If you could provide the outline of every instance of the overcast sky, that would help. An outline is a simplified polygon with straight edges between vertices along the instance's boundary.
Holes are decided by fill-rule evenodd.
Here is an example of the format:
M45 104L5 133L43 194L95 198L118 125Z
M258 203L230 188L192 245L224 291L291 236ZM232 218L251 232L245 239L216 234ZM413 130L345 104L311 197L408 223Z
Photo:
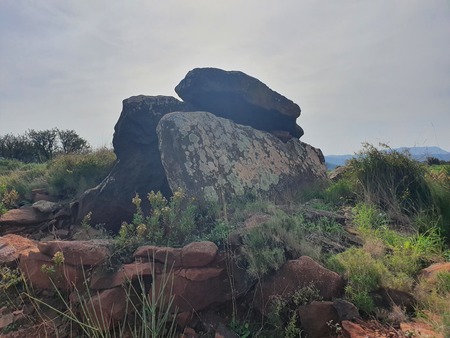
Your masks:
M302 140L322 149L325 154L343 154L357 152L365 141L375 144L383 141L392 147L409 146L439 146L450 152L450 1L446 0L332 0L326 1L308 0L237 0L217 1L206 0L122 1L0 0L0 136L9 133L20 134L31 128L40 130L52 128L73 129L95 146L110 145L114 126L121 112L122 100L133 95L175 95L174 88L189 70L198 67L216 67L228 70L239 70L259 79L271 88L300 105L302 112L298 122L306 132Z

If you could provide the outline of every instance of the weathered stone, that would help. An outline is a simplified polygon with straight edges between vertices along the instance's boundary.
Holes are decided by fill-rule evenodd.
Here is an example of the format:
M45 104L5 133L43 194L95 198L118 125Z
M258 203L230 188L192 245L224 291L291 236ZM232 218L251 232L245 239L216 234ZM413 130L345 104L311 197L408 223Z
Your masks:
M4 214L0 216L0 227L8 226L27 225L36 225L49 220L48 215L42 213L29 206L25 206L18 209L13 209L8 211Z
M344 332L347 334L347 337L352 338L364 338L371 337L368 332L364 329L359 324L351 322L351 321L344 320L341 324Z
M389 310L393 308L393 306L399 306L405 309L406 313L413 314L417 305L417 301L414 296L407 292L390 288L382 288L371 294L376 306L382 308L389 309Z
M333 305L333 302L328 301L324 302L313 301L312 303L299 307L298 313L302 328L308 337L314 338L331 337L337 333L333 331L332 324L339 324L339 317Z
M91 323L102 330L106 330L112 327L119 322L124 320L127 312L127 302L128 300L126 291L121 287L105 290L98 293L92 297L86 307L87 312L86 314Z
M24 237L18 235L12 234L8 234L0 238L0 265L14 265L19 258L21 254L27 254L31 251L38 251L36 242Z
M161 117L169 112L186 110L188 105L172 97L166 96L145 96L141 95L128 98L123 101L123 109L120 117L115 127L113 142L114 148L118 161L106 179L98 186L83 193L79 200L77 218L79 223L88 212L92 212L91 219L91 224L104 224L107 229L117 231L123 221L130 221L135 210L130 200L138 193L142 197L144 209L147 194L151 191L160 191L167 196L171 194L161 162L158 146L158 141L155 129Z
M82 283L84 279L82 268L78 268L65 263L61 264L55 264L51 258L39 252L30 251L28 254L21 255L19 267L33 287L37 289L42 289L53 290L56 288L64 290L69 290L75 288L81 290Z
M199 335L194 329L190 327L185 327L187 328L184 328L183 332L180 337L183 338L195 338L199 337Z
M216 256L218 249L217 245L212 242L205 241L203 242L193 242L183 247L181 252L182 258L182 263L183 267L201 267L206 266L213 261Z
M86 241L59 241L41 242L37 244L40 252L52 258L58 250L63 253L65 262L66 263L76 266L87 265L94 266L102 264L106 261L110 254L110 247L112 242L108 240L90 240Z
M226 71L214 68L196 68L188 73L175 89L178 95L186 102L193 104L197 110L209 111L217 116L226 118L241 124L250 126L257 129L281 134L285 140L293 137L300 138L303 134L303 130L296 124L296 120L300 115L300 107L292 101L272 90L259 80L239 71ZM283 133L289 133L287 137Z
M32 208L42 213L47 214L53 213L61 208L61 205L57 203L52 202L50 201L40 200L32 204Z
M135 259L141 259L145 261L153 262L158 262L164 264L168 269L182 266L182 250L178 248L167 247L149 246L140 246L133 255Z
M436 280L437 275L442 272L446 272L450 273L450 262L443 262L439 263L435 263L431 265L424 269L423 268L419 274L419 277L426 279L429 283L434 283Z
M337 312L340 321L347 320L353 320L360 317L359 312L356 306L353 304L345 300L341 299L338 299L334 300L333 305Z
M181 328L184 328L189 325L193 318L193 312L179 312L181 313L177 313L176 318L177 325Z
M162 270L159 265L154 265L148 262L143 263L139 262L133 262L135 263L126 264L121 267L118 271L112 272L108 272L100 270L94 272L91 277L90 288L94 290L103 289L109 289L124 285L129 282L136 280L145 276L151 276L155 273L160 273Z
M224 270L213 268L199 268L195 269L185 269L154 275L156 293L164 292L166 302L173 294L174 298L171 311L178 307L179 311L184 312L197 311L205 308L215 303L223 302L231 297L229 293L230 289L229 283ZM151 291L149 296L152 297ZM167 307L167 303L163 305Z
M222 202L246 194L250 194L283 198L291 191L326 178L326 170L322 153L309 145L293 139L286 144L270 134L237 124L206 112L169 113L160 120L157 128L160 144L161 158L171 190L183 189L188 195L211 201Z
M286 299L292 295L295 291L313 284L318 290L321 297L326 300L338 297L343 294L343 289L344 283L341 277L336 273L325 268L307 256L303 256L298 259L286 262L284 266L272 276L267 277L262 279L261 286L257 289L256 298L256 305L262 313L266 313L270 304L270 300L274 295L278 295Z
M43 188L39 188L37 189L33 189L31 190L32 200L34 202L41 201L41 200L45 201L56 202L56 198L50 195L47 189Z
M418 321L411 321L413 322L400 323L400 328L405 337L409 337L434 338L444 338L444 334L438 332L430 325L426 323ZM446 332L448 335L448 327Z
M219 323L215 332L215 334L214 338L239 338L240 336L236 333L231 330L225 325L223 323Z

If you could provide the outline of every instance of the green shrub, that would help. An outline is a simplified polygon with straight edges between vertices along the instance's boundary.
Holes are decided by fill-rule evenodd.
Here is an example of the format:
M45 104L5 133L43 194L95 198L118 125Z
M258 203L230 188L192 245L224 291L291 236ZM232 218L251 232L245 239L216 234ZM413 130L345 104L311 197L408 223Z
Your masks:
M416 161L412 160L408 153L401 153L392 150L385 146L386 149L380 150L369 144L365 144L363 149L356 157L349 160L348 163L351 169L351 174L355 177L357 191L363 200L370 204L374 204L378 206L389 214L391 218L401 221L405 221L405 215L410 216L432 207L432 195L425 179L426 174L426 170L425 166Z
M275 295L270 298L269 303L269 311L267 317L269 325L273 327L272 336L275 336L278 332L283 332L283 337L299 337L301 332L298 326L298 320L297 311L300 306L308 304L314 301L318 301L322 300L319 290L315 287L314 282L308 285L299 289L291 294L280 296L282 295Z
M48 177L51 193L55 195L67 198L71 198L82 192L99 184L107 175L115 162L116 158L112 150L104 148L85 154L70 154L58 156L48 164Z
M443 295L450 294L450 272L446 271L442 271L436 274L436 290L438 293Z
M429 184L433 198L434 205L434 209L432 213L426 213L429 219L428 223L435 224L441 229L442 233L447 239L450 243L450 174L449 170L441 171L436 175L431 175L428 179ZM450 165L445 168L450 168Z
M333 182L324 190L323 197L327 202L337 204L347 204L354 201L356 198L354 185L356 184L349 178L345 177L340 179L335 182Z
M383 285L383 279L390 274L382 262L376 260L367 252L360 248L350 248L344 252L336 255L329 258L327 264L332 270L336 271L345 277L348 282L345 291L348 298L352 302L362 311L366 313L371 313L374 309L374 303L370 296L370 292L374 291Z
M388 218L386 214L385 214L375 206L371 204L359 203L352 210L353 218L353 222L359 227L363 229L375 229L387 226L388 222Z
M1 189L10 191L14 189L20 195L19 199L31 199L31 190L37 188L48 188L47 173L47 169L45 164L38 164L34 163L32 164L21 164L14 168L10 167L11 170L4 170L0 175L0 185Z
M243 242L242 251L248 264L247 270L250 275L251 276L258 279L270 272L278 270L286 261L285 253L282 242L278 242L271 232L266 229L262 229L258 227L250 230L248 233L243 236Z
M131 223L123 222L116 238L116 251L118 255L126 255L133 252L137 247L146 244L176 246L182 246L198 238L198 230L196 226L197 206L192 198L188 198L182 190L177 190L172 197L168 200L159 192L150 192L147 197L152 209L149 215L145 214L141 206L142 201L138 194L132 200L136 210Z

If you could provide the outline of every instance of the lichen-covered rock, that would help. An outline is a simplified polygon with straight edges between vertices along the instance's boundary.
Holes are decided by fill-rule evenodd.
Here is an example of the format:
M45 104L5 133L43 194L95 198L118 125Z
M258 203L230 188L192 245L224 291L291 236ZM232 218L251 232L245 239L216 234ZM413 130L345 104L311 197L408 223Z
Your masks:
M175 113L164 115L157 128L162 161L170 187L173 191L179 188L183 189L188 195L211 201L223 201L247 194L264 195L274 197L285 197L287 192L326 178L326 169L321 151L292 138L288 143L284 143L272 135L246 126L239 125L229 120L217 117L210 113L202 112Z
M155 129L161 117L169 112L186 110L188 105L171 96L147 96L141 95L128 98L123 101L123 108L120 118L116 124L113 141L114 149L118 161L106 179L98 186L85 192L80 198L77 219L79 223L87 213L92 212L91 219L91 224L105 224L107 229L117 231L122 221L130 221L135 209L130 200L138 193L144 198L151 190L160 191L167 196L171 194L161 162L158 146L158 141Z
M300 138L303 134L303 130L295 123L301 111L299 106L287 98L272 90L259 80L239 71L226 71L215 68L197 68L190 71L174 90L184 101L192 104L196 109L210 112L217 116L230 119L237 123L250 126L257 129L272 132L286 140L293 137Z

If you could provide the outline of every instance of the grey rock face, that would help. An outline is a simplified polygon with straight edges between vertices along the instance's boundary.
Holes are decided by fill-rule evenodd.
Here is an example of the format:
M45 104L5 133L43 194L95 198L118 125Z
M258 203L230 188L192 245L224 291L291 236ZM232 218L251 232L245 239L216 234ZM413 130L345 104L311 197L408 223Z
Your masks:
M91 224L106 224L108 229L115 230L119 228L122 221L129 221L135 211L131 201L137 192L144 198L152 190L161 192L166 195L171 194L161 162L158 147L158 141L156 133L156 126L163 115L173 111L184 111L188 105L172 97L166 96L145 96L141 95L128 98L123 101L123 109L120 117L115 127L113 142L114 148L118 161L106 179L98 186L85 192L80 198L77 218L79 223L88 212L92 212Z
M240 125L206 112L169 113L160 120L157 129L161 157L171 191L181 188L188 194L205 200L222 202L237 196L251 194L275 197L283 197L290 190L299 188L314 181L326 178L326 169L321 151L292 138L288 143L284 143L271 134Z
M210 112L220 117L230 119L237 123L250 126L256 129L273 132L287 141L291 137L300 138L303 134L303 130L295 123L301 111L299 106L287 98L272 90L259 80L239 71L226 71L214 68L196 68L188 73L175 89L177 93L184 101L192 104L197 110Z

